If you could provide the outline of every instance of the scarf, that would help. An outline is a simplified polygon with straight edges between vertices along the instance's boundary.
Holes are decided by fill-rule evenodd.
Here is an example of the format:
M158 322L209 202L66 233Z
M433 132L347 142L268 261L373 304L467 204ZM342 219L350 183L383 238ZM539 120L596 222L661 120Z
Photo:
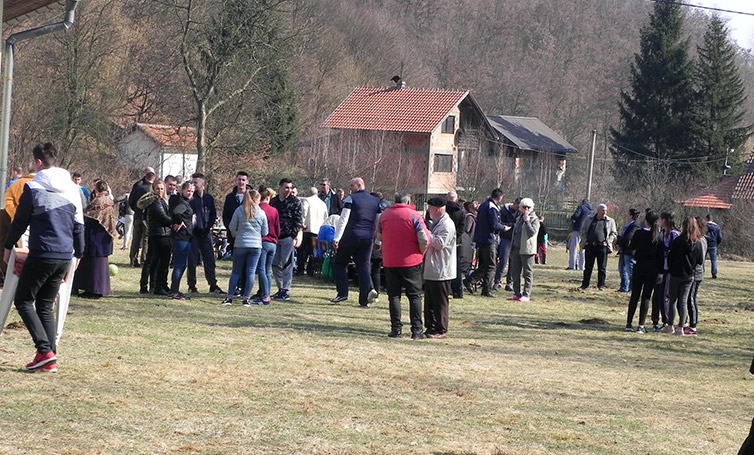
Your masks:
M96 220L107 231L111 238L115 239L117 232L116 228L117 224L117 212L115 209L114 203L107 194L94 198L84 210L84 216Z

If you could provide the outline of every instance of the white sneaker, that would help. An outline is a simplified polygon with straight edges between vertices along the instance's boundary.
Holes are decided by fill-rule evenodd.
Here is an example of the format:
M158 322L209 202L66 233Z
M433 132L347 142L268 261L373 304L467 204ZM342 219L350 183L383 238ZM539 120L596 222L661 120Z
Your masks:
M371 304L377 302L379 294L378 293L375 289L371 289L369 292L367 299L367 302Z

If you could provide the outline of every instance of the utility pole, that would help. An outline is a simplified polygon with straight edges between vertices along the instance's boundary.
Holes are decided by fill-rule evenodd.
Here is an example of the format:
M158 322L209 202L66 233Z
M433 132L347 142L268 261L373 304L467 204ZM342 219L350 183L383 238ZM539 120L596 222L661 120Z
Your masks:
M597 131L593 129L592 134L592 141L588 159L587 179L586 190L586 200L591 200L591 191L593 176L594 160L596 145Z

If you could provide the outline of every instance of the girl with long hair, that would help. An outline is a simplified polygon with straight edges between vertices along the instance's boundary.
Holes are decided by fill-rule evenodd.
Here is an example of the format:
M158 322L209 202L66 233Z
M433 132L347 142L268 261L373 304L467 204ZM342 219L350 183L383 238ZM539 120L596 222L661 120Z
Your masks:
M267 219L268 227L268 234L262 237L262 251L258 263L256 272L259 276L259 298L252 303L263 305L269 305L271 302L271 279L270 279L272 264L276 250L277 243L280 232L279 214L277 210L269 204L270 200L276 196L275 190L264 187L260 187L260 202L259 207L264 213Z
M661 271L664 260L664 246L660 236L658 225L658 215L652 211L648 211L645 216L644 227L636 231L629 242L628 249L634 252L633 257L636 262L633 269L631 296L629 301L626 326L625 331L633 332L632 323L638 304L641 298L639 322L636 332L640 334L646 333L645 326L651 295L655 287L662 279Z
M189 255L191 248L191 241L193 229L194 212L189 203L194 193L194 183L187 181L182 184L180 194L176 195L169 200L169 205L172 227L171 237L172 239L173 261L174 266L172 276L170 293L170 297L175 300L184 301L190 299L179 291L180 283L188 264Z
M223 300L222 305L232 305L232 293L236 288L242 273L246 279L242 295L244 306L250 306L251 291L254 284L254 277L262 250L262 238L268 234L268 222L264 211L259 208L260 194L255 190L249 190L244 196L243 204L235 210L228 228L234 239L233 265L228 287L229 291L228 296Z
M152 185L152 192L147 193L138 200L137 206L143 210L145 220L147 224L148 244L147 256L142 268L140 287L140 293L152 293L165 296L169 295L169 290L167 286L167 276L172 249L170 239L172 221L169 212L167 191L165 183L158 179Z
M653 324L653 332L661 332L667 327L667 320L669 289L670 276L668 266L667 257L671 242L681 234L675 227L675 215L671 212L661 212L659 221L660 235L663 245L663 260L661 269L662 275L662 281L657 284L652 300L652 307L651 316ZM663 325L659 326L660 318L661 318Z
M686 323L688 294L691 288L696 267L704 261L703 249L700 240L702 233L695 218L690 216L685 218L682 227L682 233L676 238L672 242L667 256L670 276L669 294L668 321L665 333L674 333L678 335L684 335L683 328ZM678 310L679 322L678 326L674 330L674 322L676 310Z

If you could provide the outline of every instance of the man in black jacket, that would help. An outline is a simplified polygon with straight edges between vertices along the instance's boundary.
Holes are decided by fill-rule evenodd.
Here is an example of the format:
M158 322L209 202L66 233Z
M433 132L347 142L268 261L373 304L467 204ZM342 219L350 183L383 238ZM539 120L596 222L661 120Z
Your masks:
M205 191L205 176L200 173L193 173L192 179L195 189L190 205L194 213L194 220L187 273L189 292L198 293L197 286L196 269L200 253L202 260L206 280L209 286L209 293L222 294L226 293L216 283L214 245L211 234L211 230L217 218L214 197Z
M637 219L639 214L638 210L631 208L628 212L626 222L617 238L617 243L619 255L619 272L621 280L620 286L618 292L626 293L631 292L632 286L632 278L635 261L633 256L633 252L629 247L632 238L638 227Z
M455 226L457 233L463 232L464 223L464 213L462 208L458 202L458 194L454 191L449 191L446 196L446 212ZM463 299L463 277L461 273L458 273L459 265L462 260L461 235L456 235L456 278L451 281L451 291L454 299Z
M132 234L130 251L129 255L130 263L133 267L138 267L145 261L147 252L147 235L145 235L146 229L142 210L137 207L137 201L145 194L152 191L151 186L155 179L155 170L151 167L147 167L143 178L134 183L128 198L128 204L134 213ZM138 254L141 248L141 255Z
M242 205L244 194L250 190L248 174L243 171L239 171L236 176L236 185L230 193L226 195L223 207L222 216L223 223L226 227L230 224L233 214L238 207ZM227 232L228 245L227 250L228 254L232 252L234 243L234 238ZM239 283L240 285L245 283L245 278L243 283Z

